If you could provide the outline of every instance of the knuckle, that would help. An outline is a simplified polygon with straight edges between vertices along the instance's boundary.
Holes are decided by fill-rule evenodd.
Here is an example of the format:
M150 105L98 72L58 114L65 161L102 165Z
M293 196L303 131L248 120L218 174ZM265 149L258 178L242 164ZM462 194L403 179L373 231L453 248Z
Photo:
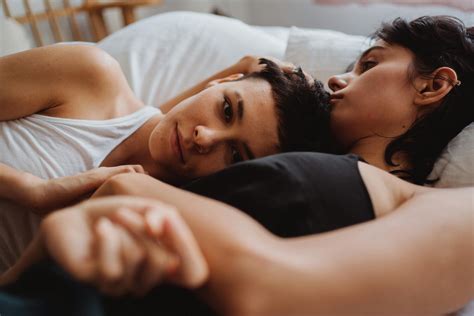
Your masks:
M116 283L120 280L122 276L122 272L118 269L104 269L101 271L101 275L100 279L105 283Z
M134 173L135 171L135 170L133 166L125 166L124 169L125 172L130 173Z
M130 265L135 266L142 264L145 260L146 258L146 254L145 250L141 247L134 247L132 252L131 250L128 260Z

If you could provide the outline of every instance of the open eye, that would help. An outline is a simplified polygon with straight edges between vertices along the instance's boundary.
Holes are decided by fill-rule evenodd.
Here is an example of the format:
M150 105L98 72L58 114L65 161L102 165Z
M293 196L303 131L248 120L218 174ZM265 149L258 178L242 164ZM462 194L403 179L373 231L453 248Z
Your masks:
M362 61L360 64L360 69L361 73L362 73L372 68L377 65L377 62L370 60L365 60L367 61Z
M224 98L223 107L223 112L224 118L226 122L231 122L232 118L233 118L233 110L231 105L226 98L225 100Z
M235 146L231 146L232 164L243 161L243 157L242 156Z

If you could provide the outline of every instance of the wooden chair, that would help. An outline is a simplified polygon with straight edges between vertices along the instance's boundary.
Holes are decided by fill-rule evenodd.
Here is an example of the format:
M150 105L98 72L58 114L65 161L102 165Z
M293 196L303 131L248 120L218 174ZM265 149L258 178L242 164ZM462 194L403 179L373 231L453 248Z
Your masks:
M82 41L86 40L85 28L81 28L78 22L78 15L85 15L89 30L92 35L94 41L98 41L109 34L105 21L104 12L109 9L120 9L124 25L128 25L136 20L135 13L135 9L140 6L158 4L163 0L129 0L115 1L83 0L83 3L79 5L71 5L69 0L62 0L61 8L53 7L51 0L43 0L44 8L44 12L33 12L30 0L22 0L24 15L12 16L11 11L11 3L15 2L18 7L19 0L10 0L10 6L7 0L2 0L3 9L6 16L14 19L21 24L26 24L30 26L34 40L37 46L42 46L47 44L40 30L39 24L47 21L52 32L55 42L65 41L65 38L60 25L59 19L67 18L72 40L78 41ZM56 5L59 1L54 1Z

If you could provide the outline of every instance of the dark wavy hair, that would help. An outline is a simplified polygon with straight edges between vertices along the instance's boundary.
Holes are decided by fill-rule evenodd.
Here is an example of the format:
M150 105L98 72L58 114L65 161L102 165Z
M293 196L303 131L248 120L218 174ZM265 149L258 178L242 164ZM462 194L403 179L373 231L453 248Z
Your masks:
M308 151L329 152L333 143L331 139L329 126L330 112L329 93L325 91L323 83L317 80L309 81L304 74L300 67L291 72L283 71L279 66L272 61L264 58L261 58L259 63L266 65L261 71L248 74L238 80L253 79L262 79L270 83L272 89L272 93L276 106L276 110L278 121L279 152Z
M385 162L392 166L397 166L392 159L396 153L403 153L407 158L411 169L403 170L396 170L392 172L407 180L417 184L433 183L437 179L427 179L435 162L449 141L453 138L466 126L473 122L474 110L474 27L467 28L461 20L448 16L424 16L409 22L399 17L390 23L384 23L371 37L375 39L380 39L388 43L401 46L410 50L415 56L409 72L409 81L420 75L426 78L432 78L432 73L440 67L450 67L456 72L461 85L457 86L453 82L453 89L445 96L440 105L428 113L418 118L406 132L389 143L385 151Z

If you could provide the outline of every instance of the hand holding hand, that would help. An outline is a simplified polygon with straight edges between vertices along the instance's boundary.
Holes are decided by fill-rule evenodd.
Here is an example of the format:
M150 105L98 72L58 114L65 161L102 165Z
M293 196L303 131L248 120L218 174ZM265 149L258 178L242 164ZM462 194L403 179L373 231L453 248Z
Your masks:
M191 288L199 286L208 278L208 267L191 232L174 208L154 200L129 197L112 197L91 200L50 215L42 222L41 231L46 249L57 262L77 279L95 284L105 293L112 295L121 295L127 293L143 294L160 282L167 281Z

